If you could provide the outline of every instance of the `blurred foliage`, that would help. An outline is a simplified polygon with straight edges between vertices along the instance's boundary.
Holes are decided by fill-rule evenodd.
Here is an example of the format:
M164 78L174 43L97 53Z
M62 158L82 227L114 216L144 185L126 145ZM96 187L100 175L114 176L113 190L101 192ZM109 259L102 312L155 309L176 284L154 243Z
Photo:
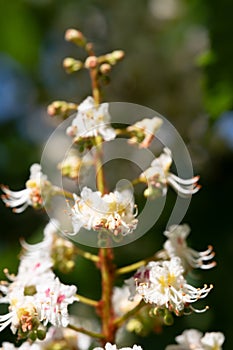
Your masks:
M203 250L210 242L216 247L218 267L212 271L200 275L204 282L214 282L216 287L209 298L211 310L204 315L197 315L175 320L175 326L166 328L164 332L137 341L149 349L156 345L161 350L168 344L174 342L174 337L186 328L196 327L202 330L221 330L227 337L225 349L233 349L231 333L231 292L233 284L230 280L233 248L231 219L233 187L232 177L233 172L232 149L224 135L219 135L218 125L214 121L233 108L233 49L231 44L233 31L232 13L233 4L232 0L135 0L120 0L111 2L106 0L0 0L0 166L1 182L7 184L13 189L23 188L28 176L29 166L34 162L39 162L43 145L54 126L46 114L46 106L55 99L65 99L75 102L81 101L89 92L89 82L85 72L72 76L67 76L62 69L61 63L64 57L72 55L80 59L83 53L64 41L63 36L66 29L72 27L82 30L88 38L96 43L98 53L104 53L118 48L126 51L126 59L111 73L112 83L104 89L104 98L109 101L123 101L141 104L156 110L170 120L180 133L189 148L196 172L201 173L203 189L194 198L185 219L193 227L190 242L197 249ZM1 269L7 266L11 271L16 271L17 263L15 259L19 250L18 240L20 236L30 237L35 232L41 232L47 219L44 213L28 210L19 216L14 214L0 202L1 218ZM175 197L173 193L169 193L166 209L155 227L146 235L130 245L115 249L117 262L121 265L133 262L160 249L164 239L161 233L166 225L166 219ZM99 296L99 290L94 290L92 282L97 285L96 268L80 260L71 279L80 286L80 292L94 298ZM5 340L11 332L4 331L0 337Z
M208 29L209 39L210 40L209 47L201 55L198 60L199 65L203 68L204 75L203 78L203 89L204 93L203 98L205 109L214 120L218 118L225 110L232 110L233 106L233 76L231 39L232 37L232 19L233 3L231 0L217 1L208 0L204 1L196 0L191 0L190 3L191 16L204 25Z

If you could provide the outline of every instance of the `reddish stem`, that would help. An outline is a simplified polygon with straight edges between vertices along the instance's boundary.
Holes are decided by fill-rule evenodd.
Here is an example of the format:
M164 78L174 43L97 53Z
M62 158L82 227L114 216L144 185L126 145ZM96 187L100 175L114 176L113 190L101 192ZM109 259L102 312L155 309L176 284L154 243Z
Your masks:
M101 272L102 280L102 295L99 304L98 308L98 312L102 320L102 334L104 335L104 339L101 341L104 346L107 342L114 343L115 341L115 334L118 326L114 324L114 313L112 303L112 298L113 286L115 275L115 267L113 261L113 253L111 248L99 248L99 258L100 260L98 264Z

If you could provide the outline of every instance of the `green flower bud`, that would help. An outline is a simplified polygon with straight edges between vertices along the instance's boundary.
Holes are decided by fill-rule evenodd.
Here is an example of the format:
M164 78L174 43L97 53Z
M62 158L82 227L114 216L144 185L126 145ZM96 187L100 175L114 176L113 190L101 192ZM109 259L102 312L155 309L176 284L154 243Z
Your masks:
M32 296L36 294L37 293L36 286L32 285L28 286L25 286L24 289L24 295L27 296Z
M72 73L78 71L83 68L83 63L79 60L77 60L71 57L68 57L63 60L63 66L67 73Z
M37 340L37 331L32 331L31 333L30 331L29 338L29 339L33 341L33 342Z
M167 311L163 319L164 319L164 324L168 326L169 326L173 325L174 321L174 319L171 313Z
M44 329L38 329L37 332L37 338L40 340L44 340L46 336L46 330Z

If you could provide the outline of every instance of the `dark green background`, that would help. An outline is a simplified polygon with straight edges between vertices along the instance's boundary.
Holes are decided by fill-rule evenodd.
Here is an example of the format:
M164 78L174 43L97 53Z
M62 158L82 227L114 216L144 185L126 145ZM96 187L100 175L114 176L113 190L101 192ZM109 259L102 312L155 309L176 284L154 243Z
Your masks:
M116 1L74 0L14 0L10 1L0 0L0 182L8 185L13 189L21 189L28 176L28 168L34 162L39 162L43 145L53 127L50 119L46 115L46 106L55 99L64 99L80 102L89 92L89 82L85 74L67 76L62 69L62 59L69 55L81 56L81 52L63 40L65 30L71 26L82 30L89 39L95 42L98 54L120 48L126 51L126 58L111 74L112 82L104 91L105 100L131 102L147 106L157 111L170 120L182 136L190 152L195 172L201 175L202 189L193 199L184 221L190 224L192 231L189 242L195 249L202 250L209 244L213 244L216 252L217 268L200 274L200 283L213 283L215 287L208 299L210 309L205 315L193 315L175 320L175 325L164 329L164 333L143 339L138 338L136 343L145 344L145 349L164 349L165 345L174 343L174 337L186 328L195 327L203 331L223 331L226 337L224 349L233 349L232 330L232 300L233 278L232 270L233 236L232 216L233 176L232 148L233 144L233 116L230 112L233 108L233 50L232 46L233 24L232 20L233 2L229 0L174 0L179 10L164 19L158 9L159 0L120 0ZM21 215L15 215L0 202L1 217L0 276L3 277L2 269L7 266L11 271L16 271L19 246L18 237L38 235L47 220L46 216L29 209ZM160 249L164 239L161 233L166 223L166 219L175 197L173 193L169 192L166 211L152 231L131 245L116 249L117 261L121 264L133 262ZM94 298L99 296L99 290L93 290L98 281L93 267L79 260L76 274L72 276L72 281L77 282L80 292ZM5 331L0 334L1 339L8 339L10 332ZM224 127L225 133L222 137L220 130Z

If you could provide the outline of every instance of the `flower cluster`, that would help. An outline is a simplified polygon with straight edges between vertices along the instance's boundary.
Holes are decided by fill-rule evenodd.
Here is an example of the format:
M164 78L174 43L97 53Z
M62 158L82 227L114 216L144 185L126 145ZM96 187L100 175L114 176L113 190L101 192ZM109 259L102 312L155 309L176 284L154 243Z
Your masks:
M209 288L206 284L203 288L196 288L187 283L183 275L184 271L180 257L173 257L171 260L154 262L154 261L149 262L146 266L141 267L130 279L126 281L130 289L132 298L138 294L143 298L146 303L153 304L156 308L161 309L165 308L173 312L177 315L181 315L189 309L196 311L191 304L198 300L206 297L212 288L212 284Z
M0 290L3 295L0 300L0 303L5 303L9 304L9 313L0 316L0 331L10 325L13 333L18 332L19 338L43 339L46 334L45 326L49 323L55 326L61 327L65 327L69 324L68 305L77 300L76 295L76 286L62 284L59 279L52 270L53 264L50 253L50 248L52 244L52 239L54 232L53 223L49 223L45 231L46 236L44 241L34 246L30 246L24 243L24 253L21 258L17 276L10 275L6 272L9 282L0 285Z
M193 329L189 329L191 330L186 330L180 335L175 338L178 345L171 345L167 346L165 350L221 350L225 339L224 335L220 332L207 332L203 337L203 335L200 331Z
M121 191L116 190L108 194L102 195L99 191L93 192L90 188L84 187L79 197L74 195L75 204L72 208L72 221L75 235L83 227L88 230L101 231L105 231L109 232L115 236L122 235L126 235L133 232L137 225L136 213L134 213L135 209L134 199L131 190L126 189Z

